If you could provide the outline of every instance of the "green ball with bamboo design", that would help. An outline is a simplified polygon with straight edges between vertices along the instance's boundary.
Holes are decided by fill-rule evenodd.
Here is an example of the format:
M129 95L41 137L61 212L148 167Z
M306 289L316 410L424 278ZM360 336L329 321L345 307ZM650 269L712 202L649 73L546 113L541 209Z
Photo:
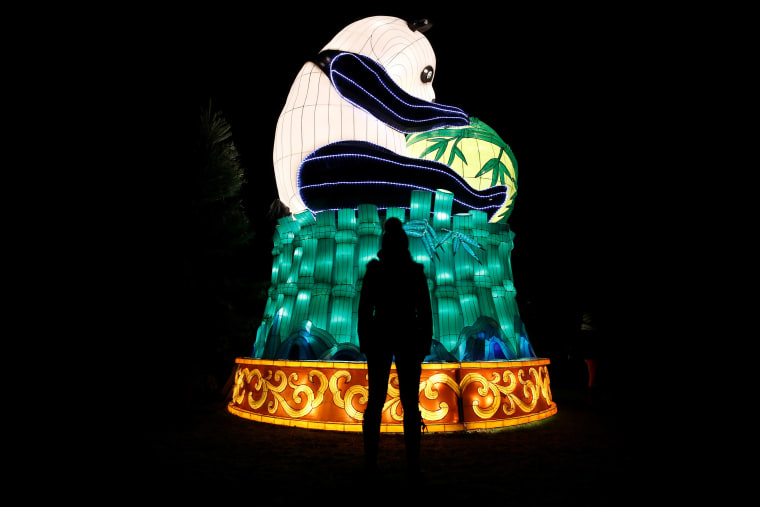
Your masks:
M499 210L491 217L491 222L506 222L512 211L517 190L517 182L518 166L512 150L498 135L493 129L479 119L471 117L469 127L445 128L414 134L407 136L406 145L410 156L438 161L447 165L466 180L471 187L477 190L483 190L498 185L505 185L508 189L507 199Z

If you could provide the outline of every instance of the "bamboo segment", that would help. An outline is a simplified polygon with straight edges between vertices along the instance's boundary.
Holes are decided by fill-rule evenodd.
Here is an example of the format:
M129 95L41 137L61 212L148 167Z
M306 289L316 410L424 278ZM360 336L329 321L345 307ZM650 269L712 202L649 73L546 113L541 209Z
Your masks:
M451 215L453 195L444 189L434 193L416 190L411 192L409 212L400 207L380 210L373 204L364 204L355 209L319 212L316 216L306 212L280 219L273 238L271 282L261 324L257 329L252 357L280 360L290 344L299 340L299 350L306 350L303 341L320 339L320 349L352 351L357 360L364 360L358 349L357 313L360 294L367 263L376 257L381 246L382 224L387 218L396 217L402 221L409 237L410 252L414 260L423 264L428 283L433 313L434 340L459 361L468 340L492 331L500 336L486 338L502 340L511 360L535 356L519 315L511 266L514 233L504 223L489 223L485 212L473 210L465 214ZM490 342L470 344L469 352L494 349Z

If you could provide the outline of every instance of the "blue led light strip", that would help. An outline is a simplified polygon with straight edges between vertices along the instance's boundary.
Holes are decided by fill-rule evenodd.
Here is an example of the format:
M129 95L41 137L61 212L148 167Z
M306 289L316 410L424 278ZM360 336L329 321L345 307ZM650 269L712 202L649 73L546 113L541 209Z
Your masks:
M330 68L331 75L339 75L350 81L350 82L363 89L360 85L335 68L336 63L342 58L348 57L356 59L360 65L374 75L380 85L399 102L403 105L413 108L427 108L453 114L462 118L468 121L468 116L464 111L457 107L444 104L425 101L416 98L408 94L399 88L385 70L374 61L366 57L353 53L341 53L334 58L331 63ZM376 102L377 98L372 97ZM375 65L375 69L370 67ZM392 83L392 87L388 85Z
M405 188L408 188L414 190L421 190L435 193L436 189L434 189L423 186L411 184L385 181L336 181L318 184L307 185L300 188L304 189L323 188L333 186L346 186L355 185L359 186L364 185L381 185ZM500 208L503 203L490 205L482 207L475 207L453 196L453 201L469 209L480 210L496 209Z
M341 141L321 147L304 159L298 171L298 188L304 203L311 211L329 209L354 208L362 202L383 206L399 207L408 202L409 194L406 190L418 189L433 193L438 189L445 189L453 194L454 206L463 212L470 210L483 210L492 215L507 202L509 189L503 185L491 187L481 191L472 188L465 179L443 163L430 160L406 157L377 145L363 141Z
M330 61L329 77L333 85L343 98L355 106L361 108L395 129L405 133L419 132L446 127L463 127L469 125L469 117L464 111L457 107L425 101L412 96L401 89L378 63L369 58L352 53L340 53Z
M493 193L477 193L465 182L451 176L451 172L427 166L411 163L403 163L387 158L365 154L357 153L345 153L341 154L317 155L311 155L304 159L301 165L301 169L306 163L315 161L355 157L353 158L372 160L407 168L434 172L442 174L456 182L459 187L475 197L480 198L490 198L497 197L504 192L507 187L503 186L494 186L482 192L488 192L493 189ZM320 184L302 185L301 180L301 172L299 168L298 181L298 188L316 188ZM449 189L448 190L455 193L455 189Z

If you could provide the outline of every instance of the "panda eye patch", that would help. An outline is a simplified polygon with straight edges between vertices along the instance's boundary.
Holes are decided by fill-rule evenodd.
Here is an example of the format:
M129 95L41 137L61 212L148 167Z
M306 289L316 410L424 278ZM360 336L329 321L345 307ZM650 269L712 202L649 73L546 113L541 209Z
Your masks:
M432 81L433 79L434 71L433 67L428 65L423 70L420 77L422 82L424 83L428 83Z

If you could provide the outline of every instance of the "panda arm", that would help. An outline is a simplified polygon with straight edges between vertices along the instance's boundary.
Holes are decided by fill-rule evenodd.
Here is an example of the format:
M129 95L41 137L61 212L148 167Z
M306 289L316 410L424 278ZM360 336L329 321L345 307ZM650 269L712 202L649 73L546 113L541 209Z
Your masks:
M409 94L402 89L391 79L382 66L370 58L352 53L339 53L331 59L328 74L333 84L342 97L358 107L365 110L389 126L404 133L422 132L445 127L469 126L469 117L465 112L457 107L425 101Z

